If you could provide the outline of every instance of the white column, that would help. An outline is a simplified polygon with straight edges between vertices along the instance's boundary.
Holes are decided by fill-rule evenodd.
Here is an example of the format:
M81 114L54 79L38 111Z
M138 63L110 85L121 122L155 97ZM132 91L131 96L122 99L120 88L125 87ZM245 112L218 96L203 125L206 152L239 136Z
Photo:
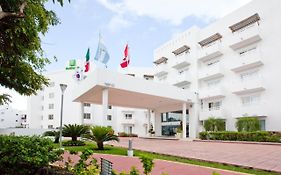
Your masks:
M189 138L195 139L195 137L196 139L198 135L199 119L199 109L200 105L199 103L198 92L196 95L195 102L193 103L191 108L189 108Z
M186 110L187 106L186 108L186 103L183 103L182 108L182 138L185 139L186 137Z
M148 109L148 117L147 124L148 122L147 129L147 135L151 134L149 133L151 121L151 111L152 110Z
M80 111L81 123L83 126L84 122L84 103L81 102L80 105Z
M105 126L105 121L107 117L108 113L108 88L104 88L106 89L103 89L102 96L102 101L103 115L102 125Z

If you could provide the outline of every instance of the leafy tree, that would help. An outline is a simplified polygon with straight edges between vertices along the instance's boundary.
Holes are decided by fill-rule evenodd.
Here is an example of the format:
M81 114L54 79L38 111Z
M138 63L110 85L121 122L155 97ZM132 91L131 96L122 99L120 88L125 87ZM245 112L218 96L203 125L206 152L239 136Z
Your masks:
M45 136L54 136L55 138L54 144L55 143L59 143L59 136L60 132L58 131L47 131L42 135Z
M48 85L48 81L42 74L45 66L50 63L50 59L44 57L43 51L41 47L41 41L40 36L46 34L50 27L58 24L59 20L54 12L46 9L44 5L48 0L1 0L0 3L0 85L6 88L13 89L22 95L30 95L35 94L37 90L41 89L44 85ZM10 102L8 94L0 94L0 104L6 103ZM55 0L62 5L63 5L63 0Z
M144 170L144 174L147 175L151 172L154 166L154 164L153 159L147 156L141 156L140 158L143 165Z
M77 137L79 137L83 135L84 134L86 134L89 128L89 127L83 125L71 124L67 124L69 125L64 125L63 129L62 130L62 135L65 137L71 137L72 139L72 141L77 141Z
M205 130L208 131L225 131L225 121L224 119L209 117L211 118L209 118L206 120L205 120L203 125Z
M114 130L108 127L100 126L94 126L90 128L90 132L87 134L83 136L88 139L96 142L99 150L103 150L104 149L104 145L103 143L107 141L116 140L114 141L119 141L119 139L117 135L114 135Z

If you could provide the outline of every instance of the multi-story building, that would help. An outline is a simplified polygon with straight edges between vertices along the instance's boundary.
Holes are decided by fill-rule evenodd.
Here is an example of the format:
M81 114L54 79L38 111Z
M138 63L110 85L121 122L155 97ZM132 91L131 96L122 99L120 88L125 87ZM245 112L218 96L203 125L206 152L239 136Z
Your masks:
M60 84L66 84L67 86L64 96L63 119L63 124L70 124L101 125L111 127L117 132L134 133L140 136L146 136L148 128L147 115L147 110L108 106L108 115L104 117L102 113L102 109L100 105L98 105L87 103L80 104L82 103L73 102L73 95L76 89L83 80L78 80L75 76L76 70L68 70L63 70L50 73L46 75L50 80L49 86L40 91L36 95L29 97L28 102L29 123L31 128L54 129L59 127L60 121L61 99L61 93ZM124 70L118 70L123 73L136 78L153 80L153 73L151 68L131 68ZM87 73L81 76L87 77Z
M277 0L264 1L262 0L255 0L239 9L204 28L193 27L182 33L177 37L165 43L154 51L154 55L155 73L156 81L171 84L183 89L196 93L198 96L197 102L200 106L199 113L199 129L202 127L203 121L211 117L221 118L225 119L227 130L235 130L235 123L237 118L247 116L257 117L260 121L262 130L281 130L279 123L281 122L281 112L278 106L281 102L281 81L277 78L280 72L281 61L280 59L281 38L278 37L281 30L281 10L281 1ZM167 123L166 119L168 114L162 114L162 135L167 129ZM172 114L171 114L170 120L181 120ZM170 124L172 128L180 123Z
M26 112L15 109L7 105L4 105L0 106L0 127L1 129L10 128L26 128L30 127L28 125L27 116Z

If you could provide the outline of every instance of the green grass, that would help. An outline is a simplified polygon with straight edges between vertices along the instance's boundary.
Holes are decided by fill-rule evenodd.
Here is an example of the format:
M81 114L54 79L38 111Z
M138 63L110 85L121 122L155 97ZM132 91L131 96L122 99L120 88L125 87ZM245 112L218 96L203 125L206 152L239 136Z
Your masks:
M222 164L220 163L208 162L200 160L190 159L173 156L165 155L154 153L137 150L134 150L134 155L138 157L139 157L143 155L154 159L158 159L184 163L209 167L220 169L229 170L238 172L242 172L251 174L262 175L276 175L280 173L269 172L260 170L246 168L230 165ZM118 155L127 155L127 149L119 147L115 147L108 145L105 146L105 150L97 150L97 148L96 144L89 142L87 142L85 146L80 146L64 147L65 149L70 151L71 152L76 152L83 151L88 149L92 149L95 153L107 154ZM55 147L58 147L58 144L55 144Z

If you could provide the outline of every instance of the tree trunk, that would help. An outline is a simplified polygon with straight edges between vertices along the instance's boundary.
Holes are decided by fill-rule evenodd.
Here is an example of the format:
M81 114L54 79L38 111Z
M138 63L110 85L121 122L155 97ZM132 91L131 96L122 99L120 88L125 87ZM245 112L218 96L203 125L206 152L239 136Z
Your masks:
M104 149L103 142L97 142L97 145L99 150L103 150Z
M77 137L75 136L73 136L72 139L72 141L77 141Z

